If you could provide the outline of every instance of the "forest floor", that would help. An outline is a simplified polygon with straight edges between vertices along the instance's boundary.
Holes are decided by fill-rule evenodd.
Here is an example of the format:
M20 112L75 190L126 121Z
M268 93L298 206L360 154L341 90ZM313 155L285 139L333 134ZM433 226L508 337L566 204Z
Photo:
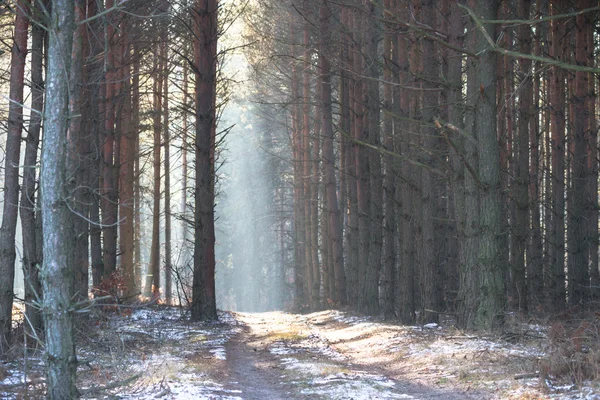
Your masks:
M191 323L183 311L175 308L157 307L136 309L128 315L103 314L89 317L77 330L78 354L78 386L83 398L124 399L433 399L600 399L599 381L581 381L578 386L569 379L538 378L538 370L548 360L553 360L548 326L528 323L513 323L511 332L498 337L465 335L448 325L401 326L338 311L325 311L309 314L293 314L281 312L257 313L220 313L220 321L211 323ZM25 365L22 357L11 362L0 363L0 399L41 398L44 390L43 363L39 353L31 352Z

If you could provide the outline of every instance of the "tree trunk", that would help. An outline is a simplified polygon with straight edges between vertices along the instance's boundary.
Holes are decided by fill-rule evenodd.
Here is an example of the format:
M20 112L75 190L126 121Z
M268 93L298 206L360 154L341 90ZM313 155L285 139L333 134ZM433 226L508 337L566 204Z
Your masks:
M346 294L346 280L343 263L342 234L341 218L337 196L337 189L335 175L335 161L333 145L334 139L332 117L331 82L331 66L329 58L329 46L331 34L330 20L332 16L328 3L324 2L320 7L319 14L322 35L321 40L321 51L319 55L319 61L321 93L321 104L323 139L323 156L325 191L327 203L329 225L330 249L333 262L333 279L335 287L335 293L334 302L341 305L345 304Z
M23 101L24 75L27 50L29 18L28 20L29 1L19 0L16 4L16 14L14 32L14 40L11 53L8 126L5 151L3 215L0 230L0 289L0 355L8 349L6 346L10 338L12 321L12 314L16 251L15 250L15 239L18 214L19 184L19 174L21 139L23 127Z
M74 9L72 1L62 0L54 0L49 29L49 43L47 67L47 92L44 119L45 120L41 164L41 176L44 260L41 274L44 293L44 310L46 337L47 393L48 399L68 399L76 397L76 358L72 332L72 311L70 310L73 286L73 233L71 221L73 217L68 208L67 177L67 133L69 125L68 114L69 86L79 82L68 82L70 63L69 51L72 47L74 27Z
M105 42L105 69L106 73L104 119L105 127L103 149L103 163L102 167L103 175L103 187L101 193L101 205L103 228L103 279L107 278L115 271L116 265L117 231L117 217L116 190L114 160L115 138L116 92L116 83L115 42L117 35L114 25L114 13L109 13L106 23ZM106 0L105 8L110 9L114 4L114 0Z
M88 152L91 156L89 174L90 188L101 189L102 158L101 145L103 138L104 124L102 118L102 93L106 86L102 81L104 77L103 70L103 63L98 60L104 49L103 40L97 35L90 35L90 58L96 62L89 61L86 65L88 80L90 84L90 96L89 101L90 113L91 139L89 143ZM98 190L91 190L89 202L90 206L89 213L92 224L90 224L90 247L92 270L92 282L94 289L99 287L104 273L101 234L100 198ZM86 18L95 18L90 23L90 30L96 32L102 29L102 20L97 17L97 0L88 0Z
M382 301L384 316L387 320L395 318L395 304L396 248L396 206L395 202L396 192L396 157L387 153L384 159L385 164L384 189L384 207L385 211L384 224L385 243L383 260L382 281ZM385 27L383 63L384 67L384 113L383 117L384 141L384 147L389 150L394 150L394 134L392 114L393 91L392 84L392 69L398 64L397 45L392 25L388 23ZM385 10L391 11L395 6L396 0L386 0L384 4Z
M160 217L161 210L160 206L161 190L161 118L162 106L163 78L161 71L162 60L160 60L159 50L155 50L154 60L154 69L155 73L153 85L154 89L153 94L153 167L154 174L153 183L153 204L152 235L150 253L150 261L148 267L148 274L146 282L146 292L151 294L154 299L160 298Z
M565 182L565 151L566 141L565 136L566 132L565 117L565 72L558 67L550 67L552 77L550 87L550 92L552 107L551 121L552 135L551 139L552 145L552 225L549 231L551 235L550 243L552 247L551 265L548 283L548 300L552 310L562 310L565 306L566 298L564 265L565 253ZM563 54L561 45L565 32L564 25L558 19L551 22L551 38L550 55L555 58L561 58ZM559 1L553 1L551 7L551 15L559 15L562 11Z
M586 137L591 137L586 128L589 124L589 109L585 106L589 88L588 73L577 71L575 75L575 86L572 99L573 109L573 150L571 167L572 171L572 185L569 198L571 203L568 230L568 290L570 306L583 305L588 300L589 290L589 263L588 256L589 238L587 234L589 229L585 221L591 216L590 207L586 207L586 174L587 160ZM593 30L593 24L590 14L581 14L576 17L575 60L577 65L587 65L589 60L587 45L587 30ZM580 1L580 9L592 7L590 0Z
M541 198L543 191L542 179L543 175L542 164L542 158L543 148L541 149L543 131L540 130L540 100L542 88L540 82L542 76L541 71L543 67L540 63L536 63L533 78L533 103L530 110L530 130L531 162L529 169L529 193L531 230L527 260L527 286L529 309L539 309L543 303L543 284L544 280L543 269L543 243L541 219L544 209ZM548 32L545 24L537 30L534 39L534 54L541 57L542 38L547 38ZM541 0L537 0L536 13L542 12L547 15L547 5Z
M133 269L135 286L137 294L141 292L142 284L141 229L141 195L140 178L141 174L140 167L140 88L140 56L138 43L133 42L133 65L132 86L131 90L132 96L132 105L131 126L133 137L133 175L132 179L133 191L133 202L134 256L134 271Z
M311 65L310 58L311 54L310 47L310 36L308 23L304 23L303 36L304 58L303 63L302 86L302 127L301 150L303 201L301 206L303 210L303 217L305 225L304 235L305 265L306 290L309 309L314 310L318 302L319 292L319 288L315 286L317 280L314 273L311 242L312 231L319 228L316 226L312 226L311 208L310 203L312 197L312 193L310 141L310 75Z
M41 285L37 267L43 262L38 257L38 237L36 215L36 174L44 99L43 90L44 81L43 72L43 46L45 30L36 22L32 25L31 42L31 95L32 99L30 120L25 152L23 174L23 180L20 204L20 210L23 244L23 261L26 316L31 327L36 331L41 331L43 327L42 316L38 307L33 304L34 300L41 303L42 295ZM36 14L41 15L42 8L46 5L36 3Z
M346 268L347 280L347 301L349 306L355 308L357 304L358 284L358 220L357 183L356 166L355 162L356 144L352 143L345 155L345 170L348 190L347 199L347 204L344 206L348 215L345 233L347 256ZM347 86L348 96L342 96L342 110L344 121L344 134L349 142L353 139L358 116L355 79L348 74L344 74L342 69L341 82L342 86ZM352 72L354 68L353 52L351 50L351 33L347 33L342 35L342 64ZM348 32L353 32L353 20L348 7L342 7L342 22Z
M518 60L520 81L519 89L518 122L517 137L515 141L515 179L513 193L513 198L515 210L515 218L512 229L514 239L512 272L514 289L516 295L517 309L521 312L527 312L527 290L525 256L525 251L528 240L529 230L529 198L528 194L529 178L529 132L533 95L532 78L531 80L532 66L531 60L522 58ZM520 51L526 54L531 54L531 29L529 25L520 25L517 29L517 39ZM518 2L517 13L520 19L529 20L531 0L523 0Z
M164 146L165 191L165 284L165 298L166 304L172 304L172 257L171 234L171 181L170 177L171 173L170 151L169 112L169 83L168 46L166 40L162 43L163 75L164 82L163 101L163 124Z
M130 64L132 60L130 56L131 46L130 42L129 21L125 20L123 24L123 41L122 45L124 58L123 63L124 72L123 79L121 123L119 173L119 215L121 220L119 240L120 254L120 271L125 287L122 295L125 302L132 302L137 299L138 288L135 276L134 249L134 167L136 154L135 149L135 138L136 134L134 122L135 114L133 110L132 103L136 98L133 94L131 86L131 73Z
M215 101L216 91L216 62L217 22L218 0L197 0L194 12L196 34L194 57L196 69L196 175L195 198L194 271L191 316L192 320L217 320L214 273L215 267L214 199L214 139L216 119Z
M437 260L437 252L442 243L435 243L435 221L439 219L436 210L435 182L433 174L429 168L435 168L437 163L434 158L434 153L436 145L436 128L430 127L438 106L438 94L435 90L435 82L439 79L436 72L439 68L433 40L425 37L422 41L423 73L423 93L422 122L429 125L421 126L421 141L424 151L420 158L427 167L421 171L421 198L420 207L422 214L422 239L421 270L421 306L423 310L421 316L423 323L438 322L439 316L438 312L441 305L441 292L438 288L439 282L439 274ZM425 24L435 27L434 6L434 0L422 1L422 19Z
M83 128L85 122L82 118L86 106L82 87L88 83L83 81L83 70L84 50L87 44L85 34L86 26L79 23L85 19L86 0L76 0L75 5L75 22L76 26L73 38L73 45L71 56L70 82L76 82L75 86L70 84L69 105L70 120L67 140L69 145L69 154L68 175L76 177L70 185L69 189L74 199L73 208L76 214L73 218L73 225L75 237L74 250L74 291L75 299L80 301L88 298L89 282L88 283L89 261L88 209L85 199L85 188L89 187L87 181L88 159L87 154L88 140L87 133Z
M501 245L502 236L501 211L500 163L496 127L496 54L492 52L484 52L488 48L488 44L483 36L476 32L477 36L475 48L477 52L483 52L476 63L475 76L470 77L479 84L480 92L475 101L475 122L474 127L477 134L477 148L479 156L478 172L481 185L479 192L480 204L480 238L478 256L478 263L481 273L481 298L475 320L475 325L485 329L497 329L503 324L504 316L504 275ZM497 16L497 0L478 0L476 13L485 21L494 20ZM493 25L484 23L482 28L487 30L491 37L495 37Z
M400 234L400 264L398 270L396 305L397 313L401 322L405 324L411 324L415 322L416 318L415 292L414 277L416 258L415 249L416 226L413 218L414 200L416 196L416 191L414 181L414 168L408 161L404 160L401 165L402 184L398 191L399 195L398 199L401 204L398 230ZM411 115L413 106L416 100L416 94L408 88L398 91L396 100L398 104L398 121L397 150L410 160L413 154L413 147L411 143L411 133L414 128L414 124L408 122ZM399 30L398 35L397 51L398 55L398 83L413 85L411 70L414 66L418 48L415 41L411 41L411 34L406 30ZM398 5L398 18L406 19L409 11L407 2L401 1Z

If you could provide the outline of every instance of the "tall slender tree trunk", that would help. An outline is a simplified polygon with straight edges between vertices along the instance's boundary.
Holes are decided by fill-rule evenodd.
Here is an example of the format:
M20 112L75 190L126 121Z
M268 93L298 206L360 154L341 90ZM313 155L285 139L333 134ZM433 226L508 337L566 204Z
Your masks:
M32 303L42 299L42 293L38 267L42 261L38 256L38 247L41 247L38 238L36 215L36 175L44 98L43 87L44 83L43 70L43 48L45 31L39 23L33 23L31 31L31 93L32 101L29 128L26 140L23 174L23 180L20 204L20 210L23 244L23 261L26 317L34 330L39 332L43 328L42 317L39 308ZM36 16L41 16L44 3L36 3L34 8Z
M72 216L67 205L68 197L67 187L68 183L67 173L68 153L67 133L69 126L69 85L79 82L69 82L70 52L72 46L74 27L74 2L65 0L56 0L53 4L49 30L49 43L47 67L47 93L44 117L45 122L41 163L41 176L44 260L41 274L44 293L43 307L45 320L47 377L47 398L52 399L70 399L76 397L76 358L72 332L72 317L71 304L73 285L73 243Z
M403 179L398 198L402 206L399 214L400 251L401 256L398 272L398 280L399 284L397 289L396 304L397 313L401 322L407 324L412 324L416 321L415 282L414 276L416 259L416 225L413 214L416 191L414 177L414 168L408 161L404 160L401 166L401 174ZM399 117L397 123L399 128L397 137L398 149L404 156L410 159L413 155L413 150L411 133L414 128L414 124L408 122L416 101L416 94L409 89L401 89L397 94L398 111ZM398 84L416 85L412 79L411 68L415 64L418 53L418 47L407 30L399 30L397 47L398 53ZM409 6L406 2L400 1L397 12L398 18L407 18Z
M525 252L529 234L529 197L528 193L529 179L529 146L531 110L533 98L532 73L532 61L524 58L518 60L520 81L519 89L518 122L517 137L515 141L515 179L513 193L513 198L515 210L513 225L514 244L513 253L514 251L512 270L513 282L518 310L522 312L527 312L527 292ZM531 31L529 25L520 25L517 29L517 38L521 52L527 54L531 53ZM520 19L529 20L531 0L523 0L518 2L517 11Z
M382 281L382 300L384 316L387 320L395 318L396 254L396 206L395 202L396 192L396 157L386 153L384 160L385 164L384 189L384 207L385 211L384 224L385 243L383 260ZM394 134L392 114L393 90L391 82L393 81L392 70L398 62L396 41L392 25L388 23L385 27L384 44L383 42L384 54L383 58L384 66L384 112L383 118L384 140L384 147L389 150L394 150ZM391 12L396 5L396 0L385 0L384 9Z
M348 191L347 196L347 203L344 207L344 212L348 214L345 234L347 255L346 260L347 288L347 303L355 309L357 303L358 285L358 214L357 191L357 180L355 160L356 144L349 144L348 149L345 154L345 164L344 171L346 178ZM344 135L349 143L354 136L354 131L358 117L355 79L343 71L354 71L353 51L351 53L351 33L347 33L342 35L342 62L341 83L342 87L347 87L347 96L342 96L342 108ZM342 23L346 28L347 32L353 32L353 20L348 7L342 7Z
M532 76L533 82L533 103L530 110L530 149L531 147L529 174L529 192L531 231L529 245L527 252L527 286L529 309L540 309L543 302L543 255L542 218L542 202L543 184L542 157L543 149L541 145L543 132L540 128L540 108L542 67L541 63L535 63L535 71ZM545 24L535 31L534 44L534 54L541 57L542 38L547 38L548 30ZM536 0L536 13L548 14L547 4L541 0Z
M563 70L558 67L552 67L550 71L552 75L550 89L552 108L551 121L552 141L552 225L550 230L551 238L550 242L552 247L551 265L548 282L548 301L552 309L557 310L564 309L566 302L565 277L564 267L565 251L565 168L566 133L565 114L566 109L565 88L565 75ZM565 32L564 25L558 20L551 22L551 38L550 55L555 58L561 58L563 55L561 43ZM561 14L560 1L553 1L551 5L551 15Z
M133 175L132 179L133 191L133 203L134 257L134 280L137 294L141 292L142 285L141 230L141 195L140 178L141 174L140 167L140 140L139 136L140 128L140 81L139 77L140 73L140 61L139 44L133 43L133 70L131 90L132 96L132 112L131 119L133 138Z
M191 316L193 320L213 320L217 319L214 276L215 270L215 255L214 208L214 139L216 120L215 100L216 96L216 71L217 55L216 51L218 0L197 0L194 9L194 26L197 31L194 52L194 58L196 69L196 138L195 142L196 156L195 214L194 251L194 271Z
M171 220L171 179L170 144L170 133L169 126L170 122L169 107L169 83L168 46L165 40L162 45L163 70L164 87L163 94L163 125L164 147L165 190L165 284L165 299L167 304L172 304L172 271Z
M160 57L159 50L155 50L154 73L155 73L153 85L154 90L153 97L153 169L154 173L153 184L153 204L152 235L150 253L150 261L148 267L148 275L151 276L151 285L148 285L149 281L148 276L146 283L146 293L151 287L151 296L157 300L160 296L160 268L161 264L160 259L160 216L161 210L160 206L161 192L161 120L163 87L162 64Z
M123 79L122 111L120 116L122 120L120 138L119 183L119 213L121 221L119 238L120 256L120 271L125 287L123 295L125 302L135 301L138 293L138 287L135 274L134 252L135 248L134 217L134 181L135 147L136 135L134 121L135 115L132 103L135 99L132 91L130 62L131 64L130 23L126 18L123 24L123 41L122 45L123 65L124 70Z
M311 243L312 231L318 227L312 226L311 207L310 202L312 198L311 160L310 143L310 103L311 99L310 90L311 55L310 46L310 36L308 23L304 22L303 39L304 55L302 81L302 124L301 151L303 199L302 207L303 211L305 227L304 234L305 266L306 290L307 294L308 306L311 310L316 308L318 302L319 292L319 288L315 286L317 281L313 267L312 248Z
M434 177L430 169L424 168L421 174L421 202L420 206L422 215L422 240L421 267L421 292L422 322L437 322L439 318L438 310L441 304L441 293L438 289L439 274L436 253L441 243L435 243L436 200L435 196ZM438 105L438 94L435 90L435 82L438 78L438 62L434 47L433 39L424 38L422 43L423 69L423 96L422 119L424 123L431 124ZM425 165L431 168L436 167L433 152L435 147L436 135L435 127L421 126L421 140L422 146L425 151L421 157ZM422 20L431 26L435 26L434 7L434 0L422 1Z
M69 189L74 199L73 207L76 213L73 217L73 226L75 235L74 252L74 263L75 267L74 282L74 294L76 299L81 300L87 299L88 295L89 252L88 215L88 208L85 202L85 188L88 187L87 180L87 142L88 138L83 136L88 133L83 130L84 123L82 115L86 109L83 87L87 83L83 81L83 70L84 50L87 54L85 39L86 26L79 23L85 19L86 0L76 0L75 5L75 20L76 26L73 38L73 45L71 56L70 82L77 83L70 86L69 105L70 120L67 140L69 145L68 153L69 157L68 174L75 177L70 185Z
M475 320L476 326L487 329L496 329L503 324L504 297L504 276L501 240L503 235L501 223L501 199L499 150L496 129L496 54L491 52L484 52L476 63L475 76L471 77L479 84L480 92L476 99L475 108L475 122L474 127L477 134L477 148L479 155L478 173L481 185L479 193L480 201L480 238L478 256L478 263L481 273L481 298ZM494 20L497 16L497 0L478 0L476 12L484 21ZM481 52L487 49L488 45L484 37L478 34L475 49ZM487 30L491 37L495 37L493 25L484 23L483 28Z
M103 63L98 60L104 48L104 42L99 35L90 35L90 58L96 62L89 61L86 65L90 94L89 100L90 116L90 130L91 138L89 142L88 152L91 156L89 174L90 188L96 188L101 189L102 158L101 145L103 138L104 124L102 118L102 93L106 86L102 81L104 77L103 70ZM89 213L91 222L90 227L90 250L92 269L92 284L95 289L99 287L104 273L102 243L101 236L102 232L101 225L99 190L91 190L89 194ZM87 0L87 18L91 18L90 27L91 31L97 32L102 30L102 20L97 18L98 6L96 0Z
M599 167L598 162L598 130L596 116L596 108L595 104L596 100L595 92L596 84L594 74L588 73L588 86L586 98L586 107L589 117L588 122L586 139L587 161L587 178L586 209L589 213L589 217L587 220L588 230L588 249L590 269L590 274L591 300L596 301L600 299L599 245L599 237L598 218L599 218L597 193L598 189ZM587 45L588 55L590 54L590 50L594 48L594 37L593 28L587 31ZM592 57L589 61L589 66L597 66Z
M319 61L321 93L321 107L323 138L323 155L325 190L328 212L330 249L333 262L335 293L334 302L341 305L345 304L346 296L346 280L343 263L342 232L342 223L337 196L337 189L335 175L335 160L333 146L334 139L332 117L331 82L331 68L328 45L330 41L331 33L330 21L332 17L328 2L326 1L320 5L319 15L322 35L321 40L321 51L319 55Z
M575 76L575 86L572 99L573 109L573 130L572 179L572 186L569 198L571 203L568 230L568 282L569 306L582 305L588 300L589 290L589 261L588 257L589 239L588 234L590 230L586 221L591 215L591 207L586 206L586 180L587 158L586 139L591 136L587 130L589 123L589 109L586 101L589 89L588 72L576 71ZM575 60L578 65L587 65L589 59L587 45L587 30L593 30L592 18L587 14L581 14L576 17L575 50ZM589 0L583 0L579 5L581 9L590 8L593 3ZM593 222L597 225L597 220Z
M101 205L103 228L103 277L107 278L115 271L116 265L117 231L117 217L116 190L114 162L115 140L116 92L116 76L115 43L118 35L116 31L114 17L114 13L108 13L105 25L105 69L106 73L104 117L104 133L103 154L102 177L103 187L101 193ZM109 9L114 6L114 0L106 0L105 8Z
M10 75L8 129L5 148L4 191L2 224L0 230L0 354L7 350L6 346L10 337L12 321L12 314L16 251L15 246L15 239L18 214L19 184L19 174L21 139L23 127L23 98L25 65L27 52L29 18L28 20L29 1L25 0L16 1L16 15L14 29L14 38L11 55Z

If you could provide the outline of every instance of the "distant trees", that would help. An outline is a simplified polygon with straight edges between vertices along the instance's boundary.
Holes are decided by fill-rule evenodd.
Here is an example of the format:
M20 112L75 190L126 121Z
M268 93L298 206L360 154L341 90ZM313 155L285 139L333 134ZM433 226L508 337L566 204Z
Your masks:
M9 96L5 141L3 215L0 231L0 297L0 356L9 350L12 329L17 223L20 214L22 224L24 285L28 333L45 331L49 356L51 398L74 397L75 358L71 330L73 310L85 305L91 292L97 297L112 296L115 302L137 302L143 285L142 271L154 278L148 287L155 300L173 301L174 288L192 287L192 280L174 270L192 261L180 256L177 266L172 265L172 215L179 217L172 204L171 175L176 168L188 173L178 158L172 163L171 146L179 150L179 143L195 141L196 154L186 154L183 163L196 163L195 221L183 218L181 224L191 224L195 230L196 253L194 293L180 290L178 302L192 302L194 319L216 319L214 280L214 223L217 71L218 1L198 2L191 7L184 1L175 5L162 1L99 2L95 0L14 2L13 15L2 14L2 19L14 18L10 67ZM150 245L143 236L147 183L154 183L156 232ZM189 104L187 83L191 74L197 84L195 133L188 128L190 108L179 104ZM192 11L195 16L195 28L170 14ZM153 156L157 158L152 179L145 165ZM141 267L151 244L151 269ZM168 231L163 237L158 229L162 216ZM185 43L192 41L197 51L191 56ZM182 215L190 206L182 195ZM22 138L25 131L25 155L21 157ZM36 166L42 138L41 167ZM151 148L147 145L151 130L155 140ZM172 37L169 32L185 35L184 39ZM160 209L163 192L166 209ZM28 53L29 32L32 46ZM161 164L161 150L166 160ZM164 253L160 244L166 240Z
M359 311L399 318L405 323L435 321L441 313L455 313L462 327L492 329L499 327L507 310L551 311L578 304L588 305L598 279L597 150L597 83L591 83L599 72L593 55L598 46L591 34L598 23L598 11L593 5L518 1L513 4L486 0L469 2L392 0L379 2L345 1L308 1L266 2L249 21L261 46L248 52L255 67L254 81L263 110L274 110L286 104L280 127L290 131L289 153L294 163L294 225L296 308L319 309L321 304L348 305ZM315 199L323 211L319 215L317 269L306 250L314 224L302 210L312 193L324 193ZM336 270L333 243L343 244L343 267ZM314 158L324 166L322 179L310 180ZM323 140L321 154L307 146L311 138ZM334 220L336 207L342 211L338 220L343 241L339 241ZM331 134L328 127L328 92L332 94Z

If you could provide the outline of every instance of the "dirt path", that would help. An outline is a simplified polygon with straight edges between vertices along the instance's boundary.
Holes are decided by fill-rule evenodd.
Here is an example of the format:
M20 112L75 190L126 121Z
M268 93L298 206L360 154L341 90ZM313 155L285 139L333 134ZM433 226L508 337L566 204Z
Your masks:
M244 332L237 334L230 338L225 347L227 358L227 364L225 374L229 381L227 386L239 391L242 398L248 400L254 400L271 399L275 400L286 399L295 399L294 386L281 380L281 368L278 358L265 351L252 346L254 338L248 333L249 329L244 329Z
M486 398L479 393L455 392L422 386L390 378L386 373L385 369L374 365L362 364L350 354L340 351L341 347L332 345L326 334L328 330L324 321L311 319L304 316L284 313L263 313L259 314L237 313L234 318L244 324L244 332L231 337L227 345L227 363L238 383L242 398L247 399L448 399Z

